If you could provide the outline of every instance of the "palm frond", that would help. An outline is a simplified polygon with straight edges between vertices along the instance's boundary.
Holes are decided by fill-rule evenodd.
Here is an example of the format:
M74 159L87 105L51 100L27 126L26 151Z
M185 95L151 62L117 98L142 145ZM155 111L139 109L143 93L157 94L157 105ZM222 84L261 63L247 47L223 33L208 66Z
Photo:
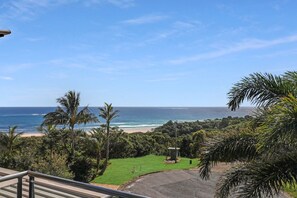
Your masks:
M23 133L24 132L20 132L18 133L16 132L17 126L12 126L14 127L9 127L9 133L8 131L9 137L13 143L18 137L20 137Z
M73 115L77 114L78 108L80 104L80 93L76 93L75 91L69 91L63 96L65 97L58 98L57 101L61 106L65 108L65 110L68 114Z
M249 166L248 174L249 176L249 180L246 184L242 186L239 193L241 197L250 198L272 197L273 195L278 194L284 185L286 184L294 186L297 180L297 153L292 154L279 156L273 160L269 159L270 160L256 162Z
M22 132L16 132L17 126L12 126L14 127L9 127L9 128L8 132L6 132L2 133L0 137L1 137L0 141L1 149L10 152L10 154L12 153L15 147L17 147L18 143L17 141L19 137L24 133Z
M105 103L104 107L100 108L99 109L100 113L99 111L99 116L106 120L108 122L109 122L120 115L118 115L119 111L118 110L114 110L113 105L112 107L112 102L111 104Z
M232 191L237 193L238 197L251 198L272 197L280 192L284 185L294 186L297 181L297 151L296 153L297 142L297 72L293 71L289 71L282 75L278 75L255 73L242 79L239 83L235 84L228 94L229 98L228 107L235 111L243 101L247 100L261 108L258 112L253 124L255 130L257 134L250 138L255 138L251 147L254 155L249 155L245 158L241 158L244 164L236 168L230 170L220 181L216 196L219 197L228 197ZM202 161L201 175L206 178L209 176L210 169L216 162L239 158L242 157L240 153L245 154L245 144L241 143L237 145L242 148L237 151L236 146L231 144L228 148L228 138L216 143L209 148Z
M45 125L65 125L69 123L69 116L61 107L57 107L57 109L53 112L51 112L47 114L44 116L44 120L42 124L42 126Z
M77 113L76 120L77 124L81 124L82 122L84 124L92 122L98 122L98 118L94 115L96 114L91 113L88 107L83 108L78 114Z
M103 138L105 136L104 129L100 127L98 128L94 128L90 130L91 137L99 139Z
M247 169L246 164L243 164L236 167L234 167L227 171L220 179L217 185L217 187L215 197L218 198L225 198L231 195L231 194L235 194L235 188L244 183L248 180L248 173Z
M297 72L295 71L290 71L286 72L283 76L283 78L287 81L289 81L292 85L292 87L295 87L295 91L296 92L292 93L295 97L297 97L296 93L297 89Z
M256 136L249 134L238 134L240 135L235 135L225 138L218 142L213 143L206 148L206 152L202 154L200 166L200 176L205 179L208 179L211 172L211 167L215 165L218 162L228 162L241 161L250 160L254 158L258 155L256 147L257 141Z
M235 84L232 88L228 94L229 101L228 106L232 110L236 110L239 106L245 99L249 101L253 104L260 106L268 106L277 102L281 98L288 95L291 91L291 87L281 76L277 76L267 73L263 74L259 73L254 73L247 77L243 78L240 82Z
M291 94L287 97L282 98L280 102L276 105L267 110L264 118L263 125L261 128L264 131L266 131L263 136L263 146L273 148L279 142L285 142L289 144L296 142L297 138L297 99Z

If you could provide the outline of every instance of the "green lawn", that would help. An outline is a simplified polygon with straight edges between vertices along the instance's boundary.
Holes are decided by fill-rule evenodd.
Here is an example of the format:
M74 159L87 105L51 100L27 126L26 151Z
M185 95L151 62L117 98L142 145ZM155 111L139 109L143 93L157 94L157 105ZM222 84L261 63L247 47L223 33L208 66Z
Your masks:
M148 155L146 156L137 158L133 158L115 159L110 160L110 164L107 169L103 176L100 176L94 179L92 182L106 184L121 185L138 177L145 174L162 171L166 170L170 170L187 169L196 167L198 164L198 159L192 159L193 164L189 165L189 158L181 158L180 162L176 164L168 164L164 163L165 158L164 156Z

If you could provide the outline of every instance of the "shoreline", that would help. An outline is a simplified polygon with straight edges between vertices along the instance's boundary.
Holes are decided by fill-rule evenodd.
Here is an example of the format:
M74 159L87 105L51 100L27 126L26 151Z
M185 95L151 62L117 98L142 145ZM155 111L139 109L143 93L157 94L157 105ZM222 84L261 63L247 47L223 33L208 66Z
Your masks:
M157 127L137 127L133 128L119 128L125 131L123 132L130 133L134 133L139 132L144 133L149 132L156 128Z
M120 129L124 130L125 133L144 133L152 131L152 130L157 127L139 127L135 128L120 128ZM39 137L44 136L44 134L39 132L25 132L20 136L23 137Z

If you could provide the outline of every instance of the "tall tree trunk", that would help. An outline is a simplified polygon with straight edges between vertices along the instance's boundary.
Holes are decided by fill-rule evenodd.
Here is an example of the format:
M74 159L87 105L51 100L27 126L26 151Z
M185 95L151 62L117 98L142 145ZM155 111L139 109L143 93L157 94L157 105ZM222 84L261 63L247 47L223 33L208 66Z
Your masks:
M75 137L74 126L71 126L71 134L72 132L71 137L72 135L71 139L72 143L71 144L71 158L75 157L74 156L75 150Z
M106 157L104 163L103 169L100 171L99 175L103 175L107 167L109 158L109 153L110 137L110 125L109 127L110 123L108 121L106 127L107 132L107 136L106 151Z
M96 160L96 165L97 163L96 170L96 175L99 171L100 167L101 154L101 151L99 143L98 143Z

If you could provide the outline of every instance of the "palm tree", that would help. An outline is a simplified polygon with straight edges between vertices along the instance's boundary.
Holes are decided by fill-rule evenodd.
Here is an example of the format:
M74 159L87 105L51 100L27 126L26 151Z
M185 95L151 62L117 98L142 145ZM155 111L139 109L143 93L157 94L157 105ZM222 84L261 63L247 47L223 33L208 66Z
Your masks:
M68 127L69 133L70 131L71 145L71 151L67 150L71 157L72 156L73 156L75 152L75 143L77 134L76 134L74 129L76 125L80 124L84 124L92 122L97 122L98 120L96 116L92 113L90 111L87 107L81 108L83 109L79 111L80 99L80 93L76 93L75 91L68 91L64 96L57 99L57 102L62 106L58 106L54 112L51 112L45 115L44 118L42 125L63 125L64 127Z
M100 172L99 175L103 175L107 167L109 158L110 144L110 124L113 119L119 116L118 113L120 111L114 109L112 105L112 104L105 103L104 107L103 108L99 108L99 116L103 118L106 122L105 126L106 130L106 155L104 163L104 167L103 168Z
M13 153L14 152L16 147L18 146L17 142L19 138L23 133L17 133L16 130L17 126L12 126L14 127L9 127L9 129L7 133L2 133L1 144L4 148L3 147L4 152L6 152L8 157L11 157Z
M242 79L239 83L235 84L229 93L229 100L228 107L235 111L245 99L250 101L258 106L260 112L257 118L255 119L256 127L244 132L230 135L218 141L210 142L206 148L206 152L202 155L200 174L202 177L207 179L210 175L211 167L218 162L239 162L224 175L218 183L216 197L227 197L236 189L236 194L240 197L270 197L279 193L282 188L286 185L294 186L297 179L297 152L296 148L297 144L297 79L297 72L287 72L283 75L276 76L271 74L264 74L256 73Z
M92 129L90 133L91 133L91 140L95 143L96 157L96 173L98 173L100 168L101 153L103 149L104 145L105 138L104 131L102 128L96 128Z

